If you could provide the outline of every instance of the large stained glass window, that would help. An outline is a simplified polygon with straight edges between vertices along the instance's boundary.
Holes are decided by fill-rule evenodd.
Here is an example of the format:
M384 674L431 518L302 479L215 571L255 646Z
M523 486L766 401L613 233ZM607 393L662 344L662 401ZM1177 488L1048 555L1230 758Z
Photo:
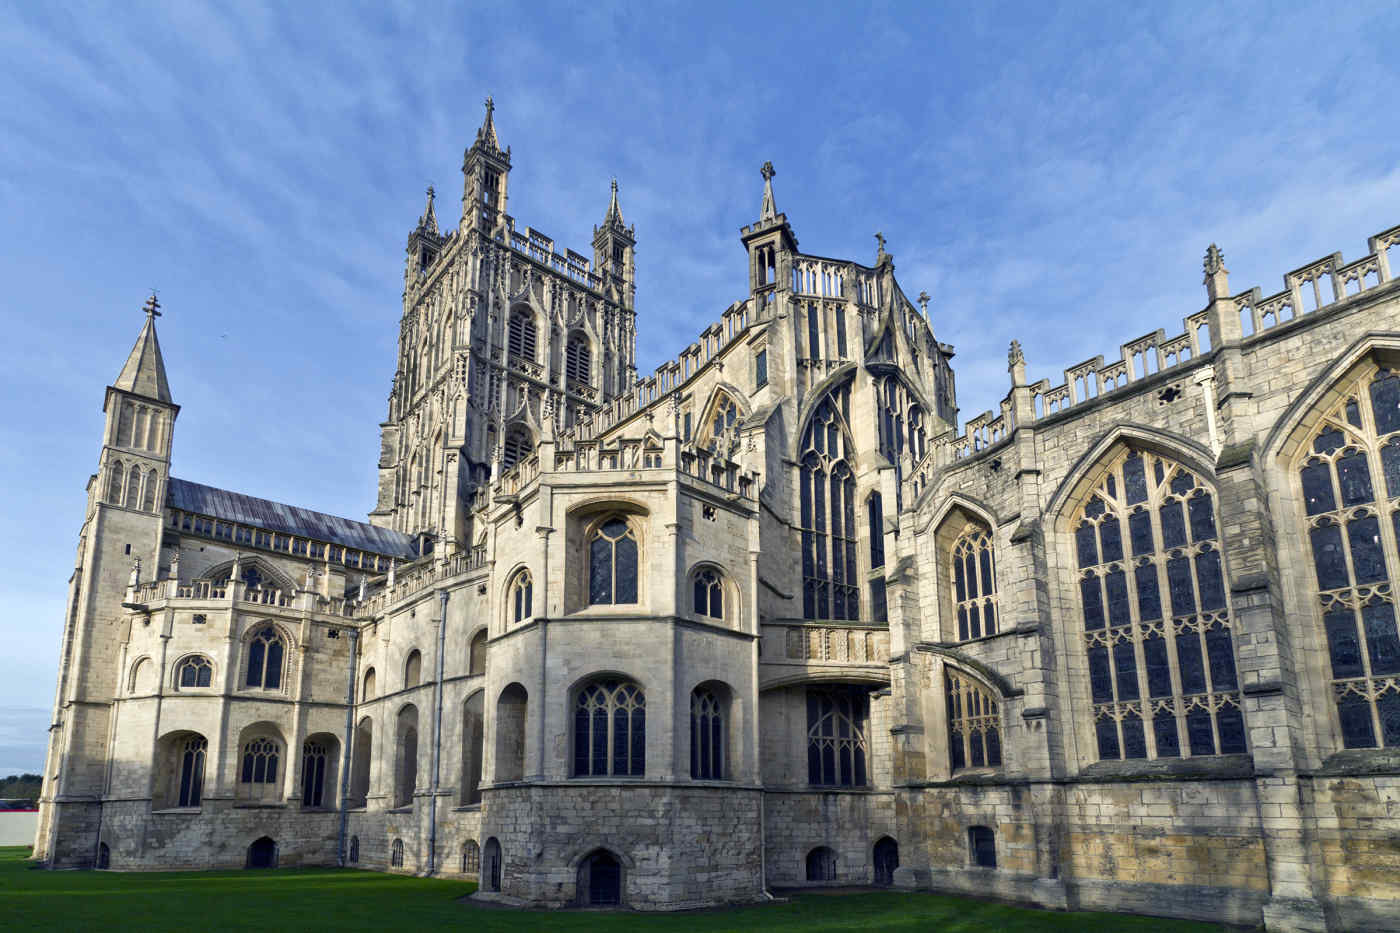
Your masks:
M953 543L950 554L953 599L958 622L958 640L964 641L994 634L998 631L997 598L992 543L989 531L985 526L970 523Z
M1095 730L1100 759L1185 757L1246 752L1246 742L1234 653L1233 634L1212 492L1197 475L1156 454L1128 450L1118 455L1086 499L1074 535Z
M645 767L645 697L640 685L627 681L605 679L589 683L578 692L574 710L574 776L643 776Z
M983 684L965 673L945 667L948 722L950 768L954 771L966 768L997 767L1002 765L999 705L992 691Z
M850 384L831 392L815 409L803 434L800 449L800 494L804 619L859 620L859 586L856 550L855 483L851 465L853 458L847 425Z
M589 542L589 601L591 605L636 603L638 599L638 550L636 536L628 522L619 516L603 521L594 531Z
M1342 388L1333 408L1324 414L1308 445L1298 472L1314 570L1318 612L1328 649L1337 723L1345 748L1400 746L1400 646L1392 582L1397 576L1397 539L1400 535L1400 373L1370 367Z

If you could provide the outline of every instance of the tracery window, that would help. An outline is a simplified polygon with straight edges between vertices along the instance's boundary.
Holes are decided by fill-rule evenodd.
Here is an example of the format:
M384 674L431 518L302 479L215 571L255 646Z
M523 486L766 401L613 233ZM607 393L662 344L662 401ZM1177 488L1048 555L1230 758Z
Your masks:
M125 470L124 466L120 460L114 460L109 470L109 476L107 501L114 505L122 505L122 481Z
M465 874L474 874L479 872L480 862L480 850L478 844L473 840L468 840L463 844L461 872Z
M318 808L324 806L324 792L327 756L326 745L316 741L307 741L303 748L302 777L302 806Z
M645 697L641 687L629 681L604 678L584 686L577 694L574 716L574 776L643 776L645 767Z
M508 328L508 350L511 355L521 357L530 361L536 361L537 341L537 328L532 314L524 309L516 309L510 316Z
M1233 624L1225 593L1222 560L1212 493L1197 476L1159 455L1127 450L1115 458L1082 507L1075 536L1095 728L1100 759L1157 758L1243 753L1246 745L1232 638Z
M532 617L532 578L528 569L522 569L513 578L508 589L508 602L511 607L511 616L513 623L517 624L527 620Z
M246 743L243 749L240 783L249 786L249 790L257 796L263 790L252 785L267 785L269 790L276 783L280 752L280 746L275 740L265 737L258 737Z
M638 548L636 535L630 524L622 517L613 517L604 521L596 527L589 540L589 605L637 603L638 598Z
M398 868L402 868L404 864L404 842L400 839L394 839L391 845L390 862L390 867Z
M949 744L950 768L954 771L965 768L998 767L1002 764L1000 731L1001 723L999 706L991 690L974 678L945 666Z
M285 643L272 625L268 625L259 630L249 642L246 686L267 689L281 689L282 669L285 650Z
M850 384L833 391L817 407L803 433L800 449L800 521L801 527L804 619L858 620L859 616L859 592L856 557L855 486L851 465L852 453L848 424Z
M698 615L718 619L724 619L723 602L723 588L721 576L714 570L707 568L695 573L693 580L693 611Z
M202 735L194 735L185 740L181 751L180 768L180 779L177 803L178 807L197 807L201 805L204 770L207 751L207 741Z
M726 445L726 441L734 437L739 412L737 404L726 395L719 395L713 409L713 414L707 432L708 436L707 449L713 452L718 452Z
M713 691L705 688L698 688L691 693L691 778L701 780L723 780L725 776L725 761L726 733L722 706L719 699Z
M1400 747L1400 648L1393 581L1400 579L1397 539L1400 535L1400 373L1372 366L1340 391L1344 398L1322 417L1298 471L1315 573L1317 608L1327 643L1337 722L1344 748Z
M142 474L139 466L133 465L129 469L125 493L125 507L135 509L140 507L140 494Z
M869 587L871 599L871 620L878 622L888 622L886 581L884 567L885 563L884 542L884 518L882 496L879 492L872 492L867 499L868 534L870 555L870 572Z
M837 857L833 849L823 846L811 850L806 857L806 880L811 882L828 881L833 881L837 879L836 868Z
M864 786L868 783L866 763L868 752L866 729L868 718L868 694L862 687L811 688L807 689L809 784L826 786Z
M570 337L566 347L565 371L567 379L573 381L585 384L590 383L591 365L591 350L588 338L583 334L575 332Z
M985 526L970 523L953 543L950 553L953 599L958 622L958 640L963 641L994 634L998 631L997 616L998 612L993 549L990 535Z
M179 688L209 687L211 683L212 673L212 666L208 659L202 656L194 655L184 659L179 663L176 673L176 682Z

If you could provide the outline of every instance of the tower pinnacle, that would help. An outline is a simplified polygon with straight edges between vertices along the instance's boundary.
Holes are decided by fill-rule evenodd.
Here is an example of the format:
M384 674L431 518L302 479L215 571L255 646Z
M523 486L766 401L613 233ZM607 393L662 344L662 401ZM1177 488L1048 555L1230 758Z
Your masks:
M605 219L605 223L614 222L620 225L624 223L619 204L618 193L618 184L616 178L613 178L611 184L611 195L610 204Z
M153 290L142 309L146 316L146 320L129 356L113 385L115 388L167 403L172 403L163 360L155 330L155 318L161 315L159 302Z
M478 139L496 150L500 149L499 142L494 125L493 116L495 105L492 97L488 96L485 100L485 117L482 125L478 132Z
M771 162L766 160L761 169L761 174L764 179L764 191L761 209L760 221L773 220L777 215L772 186L772 178L777 174Z

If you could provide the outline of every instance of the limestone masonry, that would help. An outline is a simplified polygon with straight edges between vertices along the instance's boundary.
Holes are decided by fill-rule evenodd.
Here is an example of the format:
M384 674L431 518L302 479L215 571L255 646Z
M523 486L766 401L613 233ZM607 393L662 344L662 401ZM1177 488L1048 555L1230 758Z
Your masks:
M491 104L465 160L460 224L440 230L433 193L408 241L398 355L382 433L377 500L366 524L171 477L175 405L157 341L154 297L136 345L105 397L106 426L71 575L35 856L50 866L133 870L319 864L480 878L480 898L525 905L669 909L761 900L771 886L871 884L972 893L1051 907L1120 910L1264 925L1271 931L1400 930L1400 439L1400 226L1373 237L1359 262L1334 254L1285 274L1282 292L1231 291L1220 250L1205 253L1205 308L1050 379L1031 381L1019 344L1010 343L1008 396L959 430L951 347L934 337L924 296L906 298L882 237L872 264L802 253L764 165L760 217L742 230L749 290L674 359L642 379L635 370L634 237L614 189L588 258L506 214L511 152L498 143Z

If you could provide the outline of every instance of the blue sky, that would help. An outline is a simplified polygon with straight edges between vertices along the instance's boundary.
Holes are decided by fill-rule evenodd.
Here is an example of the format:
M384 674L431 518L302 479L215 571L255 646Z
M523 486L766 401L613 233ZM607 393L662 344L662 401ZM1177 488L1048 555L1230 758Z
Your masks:
M681 348L747 287L738 227L757 218L763 160L776 164L775 193L807 252L871 261L882 230L907 293L930 292L934 332L953 345L963 417L993 407L1006 391L1005 346L1017 337L1038 380L1162 326L1171 336L1204 302L1199 261L1209 241L1223 247L1234 290L1280 288L1282 273L1335 251L1361 256L1367 236L1400 222L1400 136L1395 129L1400 8L1392 4L1081 4L1059 12L1044 4L614 5L494 5L201 5L184 1L164 6L0 3L0 255L6 347L0 476L11 502L1 515L0 775L41 766L68 575L102 423L101 399L139 331L143 298L157 286L167 315L158 322L172 390L182 410L175 432L175 475L361 519L372 505L379 420L385 415L401 301L403 248L430 182L440 191L439 220L455 227L461 192L460 161L492 93L502 141L513 148L510 212L586 255L614 174L638 238L638 357L645 371Z

